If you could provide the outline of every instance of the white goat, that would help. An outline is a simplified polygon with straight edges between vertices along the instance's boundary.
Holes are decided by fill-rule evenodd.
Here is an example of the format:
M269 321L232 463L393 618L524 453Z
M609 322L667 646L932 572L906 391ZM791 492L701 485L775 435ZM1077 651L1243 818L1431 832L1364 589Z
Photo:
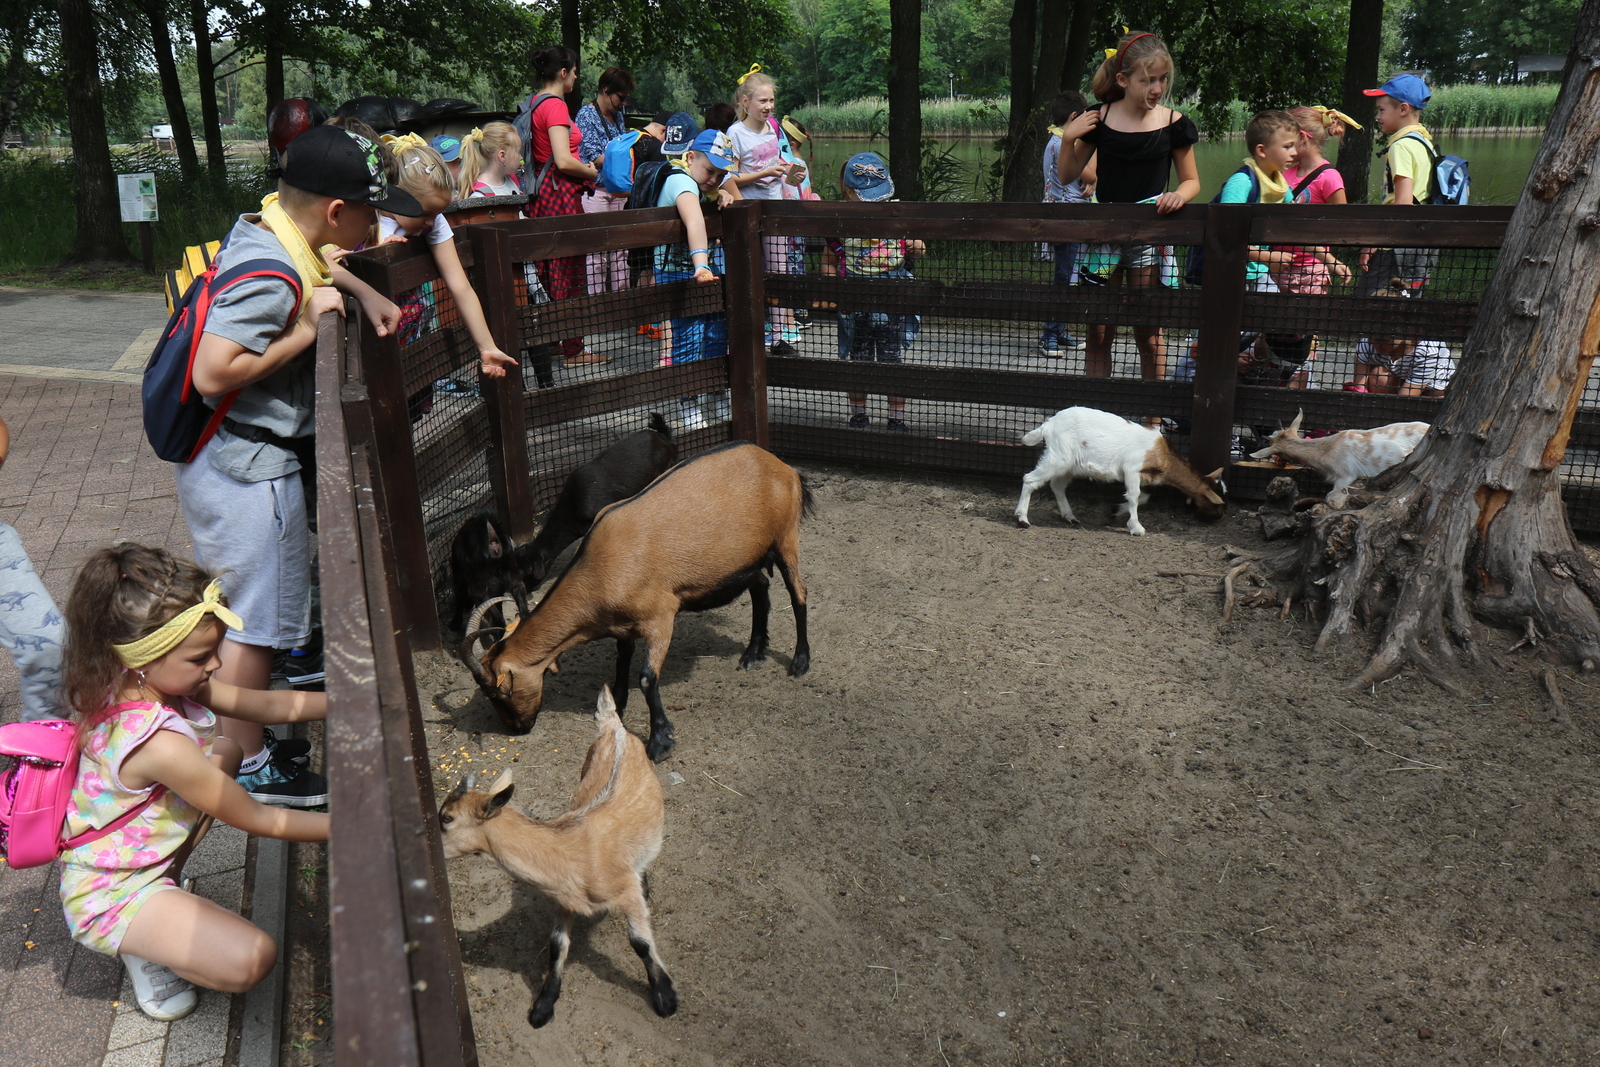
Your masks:
M1138 505L1147 499L1140 487L1168 484L1184 493L1203 519L1214 522L1223 512L1221 469L1202 477L1179 455L1173 452L1160 432L1131 422L1120 416L1087 407L1072 407L1059 412L1021 438L1026 445L1046 445L1036 468L1025 476L1015 515L1018 526L1029 527L1028 510L1033 493L1048 482L1065 522L1078 523L1063 491L1075 477L1125 484L1128 533L1139 536L1146 532L1138 519Z
M1326 498L1333 507L1342 507L1350 485L1357 480L1378 474L1406 458L1428 432L1431 425L1423 422L1394 423L1367 430L1345 430L1321 438L1306 440L1300 436L1303 408L1291 424L1273 434L1265 447L1251 454L1252 459L1265 460L1275 455L1311 468L1334 483Z
M597 703L598 736L587 752L570 810L551 822L537 822L506 806L514 791L509 769L485 790L469 775L443 800L440 817L444 858L487 852L509 874L550 896L558 911L551 937L551 965L528 1019L536 1029L551 1021L559 994L574 918L620 909L627 919L629 942L645 964L652 1008L662 1018L677 1010L678 997L657 949L651 925L645 871L661 850L664 822L664 796L642 742L623 728L610 689L603 687Z

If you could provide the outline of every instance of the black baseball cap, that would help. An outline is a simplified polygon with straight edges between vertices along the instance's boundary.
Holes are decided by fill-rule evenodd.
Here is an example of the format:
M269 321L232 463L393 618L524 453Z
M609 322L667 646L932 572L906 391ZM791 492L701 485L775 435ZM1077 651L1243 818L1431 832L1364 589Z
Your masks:
M338 127L318 126L307 130L294 139L282 172L282 180L285 184L308 193L365 204L395 215L417 217L423 214L420 203L410 193L389 183L376 145L366 138Z

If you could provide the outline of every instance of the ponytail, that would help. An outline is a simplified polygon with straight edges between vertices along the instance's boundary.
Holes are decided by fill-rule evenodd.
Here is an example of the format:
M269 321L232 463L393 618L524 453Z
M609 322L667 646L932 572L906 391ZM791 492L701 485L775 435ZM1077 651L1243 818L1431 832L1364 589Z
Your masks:
M475 128L462 138L459 176L456 183L456 199L467 199L471 194L474 186L496 153L503 150L513 153L521 153L521 139L514 126L505 122L491 122L480 128Z

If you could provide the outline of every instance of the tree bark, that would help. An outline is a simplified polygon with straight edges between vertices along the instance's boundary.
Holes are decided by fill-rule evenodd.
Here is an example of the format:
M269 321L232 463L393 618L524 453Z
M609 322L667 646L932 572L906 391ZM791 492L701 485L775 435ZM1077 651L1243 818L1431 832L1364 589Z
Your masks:
M895 178L897 196L902 200L918 200L922 199L921 180L921 152L922 130L920 72L921 50L921 0L890 0L891 40L889 69L887 73L889 161L891 173Z
M1064 90L1079 90L1088 83L1094 65L1084 67L1085 58L1092 47L1098 4L1097 0L1075 0L1062 65L1059 89Z
M226 164L216 92L216 77L209 23L209 0L191 0L191 26L195 42L198 88L201 105L201 119L207 154L207 166L212 179L219 181L226 177Z
M106 130L97 41L97 24L89 0L58 0L64 87L67 101L76 180L77 229L72 249L62 266L133 262L121 230L119 203Z
M560 13L562 44L578 56L581 64L582 46L579 0L561 0ZM569 114L574 116L584 103L584 92L581 85L575 85L573 91L565 96ZM536 75L534 81L534 93L538 92L538 83Z
M1382 638L1357 687L1389 677L1409 665L1444 687L1458 689L1457 670L1484 659L1474 622L1505 628L1534 640L1545 659L1592 668L1600 663L1600 576L1573 536L1560 496L1558 467L1600 343L1600 172L1595 131L1600 130L1600 0L1586 0L1559 98L1480 305L1479 317L1433 429L1407 461L1370 480L1366 494L1354 493L1346 511L1313 508L1312 531L1300 547L1257 564L1259 570L1323 618L1317 648L1324 649L1366 626L1382 625Z
M263 58L264 76L265 112L262 117L264 128L273 108L285 98L284 55L284 46L287 29L285 0L263 0L264 38Z
M1384 0L1351 0L1345 69L1340 108L1363 126L1362 130L1348 129L1342 140L1337 159L1337 166L1343 178L1351 203L1366 203L1375 134L1375 98L1365 96L1363 90L1374 88L1381 84L1378 68L1382 45Z
M191 181L199 177L200 167L173 54L166 0L147 0L146 11L151 24L153 49L164 100L182 175L187 180Z
M1034 79L1034 50L1038 24L1038 0L1014 0L1010 22L1010 107L1002 161L1002 199L1008 201L1026 199L1026 179L1022 172L1025 168L1020 153L1031 108Z

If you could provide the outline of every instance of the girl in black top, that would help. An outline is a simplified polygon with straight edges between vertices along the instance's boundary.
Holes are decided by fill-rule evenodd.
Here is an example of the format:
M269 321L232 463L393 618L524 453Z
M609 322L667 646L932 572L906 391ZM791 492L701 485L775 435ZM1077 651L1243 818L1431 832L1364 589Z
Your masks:
M1097 201L1104 203L1153 203L1159 215L1174 212L1200 194L1200 183L1192 149L1199 135L1191 119L1159 104L1170 87L1173 63L1165 44L1153 33L1129 33L1111 49L1095 75L1090 89L1105 107L1083 113L1065 127L1057 172L1064 183L1075 179L1091 156L1098 154ZM1160 283L1161 251L1152 245L1114 245L1104 271L1085 272L1089 279L1115 284L1154 287ZM1144 379L1165 378L1165 349L1159 325L1133 328ZM1109 377L1112 371L1111 347L1116 333L1114 326L1090 325L1084 372L1090 376ZM1170 169L1175 167L1180 183L1175 191L1165 191Z

